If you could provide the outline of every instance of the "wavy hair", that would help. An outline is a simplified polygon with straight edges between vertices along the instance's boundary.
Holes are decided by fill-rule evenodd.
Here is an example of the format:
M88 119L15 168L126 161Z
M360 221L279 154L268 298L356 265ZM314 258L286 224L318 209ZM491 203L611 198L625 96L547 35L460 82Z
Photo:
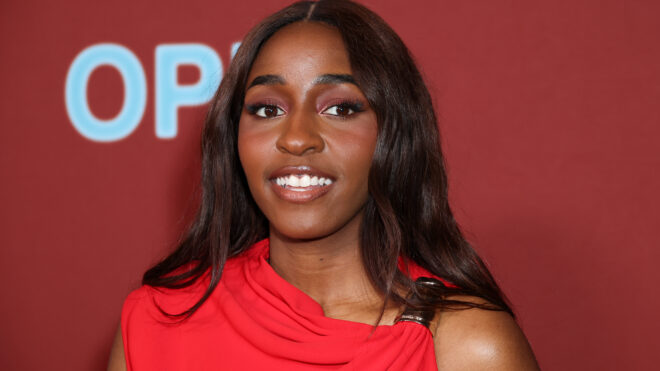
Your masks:
M377 15L365 7L347 0L299 1L268 17L252 29L244 39L210 105L202 135L202 196L197 215L176 250L143 274L143 284L159 287L180 288L189 286L206 274L210 277L208 287L200 299L186 311L170 315L186 318L196 311L208 298L220 280L225 261L249 248L253 243L268 236L268 222L252 198L238 156L237 143L238 127L249 71L262 45L281 28L295 22L321 22L336 28L342 36L355 80L377 115L378 131L377 143L368 179L369 194L360 231L360 246L363 264L372 283L387 299L421 309L458 309L472 307L512 312L505 298L486 266L463 236L452 213L448 200L448 185L435 113L430 95L409 51L397 34ZM427 292L397 268L399 256L406 262L412 261L456 286L431 287L431 295L407 296L399 294ZM482 298L485 302L456 300L457 294Z

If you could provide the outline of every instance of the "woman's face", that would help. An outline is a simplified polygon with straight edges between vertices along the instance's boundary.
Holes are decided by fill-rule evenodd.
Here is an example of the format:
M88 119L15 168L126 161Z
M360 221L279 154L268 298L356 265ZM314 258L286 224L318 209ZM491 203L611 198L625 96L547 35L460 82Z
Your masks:
M340 34L336 29L319 23L300 22L286 26L274 34L263 46L254 62L249 75L243 110L241 114L238 136L239 154L252 196L271 224L271 231L292 239L316 239L350 230L361 222L362 210L368 195L368 175L377 138L377 117L351 76L351 65Z

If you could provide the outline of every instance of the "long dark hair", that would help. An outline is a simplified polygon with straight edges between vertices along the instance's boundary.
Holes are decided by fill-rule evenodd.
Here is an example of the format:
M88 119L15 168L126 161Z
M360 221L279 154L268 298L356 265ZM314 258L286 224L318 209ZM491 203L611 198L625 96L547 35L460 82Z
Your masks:
M252 198L238 157L237 144L238 125L243 103L248 73L262 45L279 29L294 22L320 22L335 27L341 34L349 56L353 76L377 115L378 137L368 180L369 194L361 227L360 245L363 264L373 284L387 299L424 309L479 307L513 313L488 269L463 236L454 218L448 202L448 184L432 100L409 51L395 32L377 15L361 5L346 0L322 0L317 2L303 1L295 3L265 19L248 33L237 52L211 104L202 136L202 200L196 217L176 251L144 273L143 284L159 287L176 288L187 287L208 273L209 283L207 290L194 306L173 316L188 317L200 307L218 284L227 259L244 251L257 241L268 236L268 222ZM401 256L452 283L457 287L436 286L420 301L398 293L420 293L423 289L397 268L397 259ZM453 295L466 295L482 298L485 302L452 300Z

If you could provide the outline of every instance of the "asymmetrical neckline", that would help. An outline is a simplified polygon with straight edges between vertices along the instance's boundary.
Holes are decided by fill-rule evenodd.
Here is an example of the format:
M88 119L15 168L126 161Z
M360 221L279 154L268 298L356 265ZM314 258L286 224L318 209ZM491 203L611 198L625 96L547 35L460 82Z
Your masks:
M372 326L364 323L326 317L321 306L309 296L281 277L268 263L269 242L266 238L242 253L227 260L219 283L205 303L185 321L174 323L163 315L160 308L172 313L188 308L198 300L208 287L208 279L203 279L184 289L161 289L145 286L129 295L122 311L122 330L129 369L183 370L187 369L302 370L437 370L433 340L429 329L415 322L399 322L393 325Z

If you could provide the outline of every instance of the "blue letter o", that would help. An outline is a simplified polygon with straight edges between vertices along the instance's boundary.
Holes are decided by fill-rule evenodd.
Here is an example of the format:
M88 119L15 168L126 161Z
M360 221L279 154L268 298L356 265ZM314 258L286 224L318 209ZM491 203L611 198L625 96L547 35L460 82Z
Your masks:
M121 45L108 43L90 46L81 52L74 60L67 74L65 92L66 109L72 124L81 135L93 141L108 142L120 140L131 134L139 124L143 116L147 99L146 77L140 61L130 50ZM102 120L94 116L89 107L86 91L89 78L94 69L103 65L109 65L117 69L122 76L125 92L122 107L118 115L109 120Z

